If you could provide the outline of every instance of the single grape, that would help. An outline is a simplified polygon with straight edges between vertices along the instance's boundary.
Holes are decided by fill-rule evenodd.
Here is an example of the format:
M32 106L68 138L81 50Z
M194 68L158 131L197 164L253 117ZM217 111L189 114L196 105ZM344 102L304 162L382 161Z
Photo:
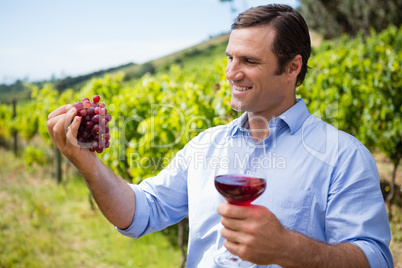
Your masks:
M86 128L88 129L92 129L94 125L95 124L91 121L87 121L86 124Z
M106 127L106 126L108 122L105 118L101 118L100 122L99 123L101 127Z
M88 101L90 100L83 102L84 108L86 109L90 107L91 107L91 103Z
M75 102L73 106L75 107L77 111L79 111L83 109L84 108L82 103L80 102Z
M100 100L100 96L99 95L95 95L94 97L93 95L93 102L97 104L97 102L98 104Z
M109 133L105 133L103 136L104 139L106 140L110 140L111 137Z
M93 122L95 123L99 123L102 118L98 113L97 115L95 115L92 119Z
M77 115L81 117L85 117L87 115L87 111L84 109L82 109L78 111L77 114Z
M112 120L112 116L110 114L106 114L105 117L105 119L108 121L106 122L110 122Z
M92 129L95 133L98 133L100 130L100 125L99 124L95 124Z
M100 134L105 134L106 133L105 128L105 126L98 125L100 126L99 133Z
M109 148L110 144L109 140L102 140L103 142L103 147L105 148Z
M101 108L99 114L104 116L105 115L107 114L107 109L105 108Z
M91 106L91 108L90 106L87 110L88 115L93 116L95 115L95 108Z

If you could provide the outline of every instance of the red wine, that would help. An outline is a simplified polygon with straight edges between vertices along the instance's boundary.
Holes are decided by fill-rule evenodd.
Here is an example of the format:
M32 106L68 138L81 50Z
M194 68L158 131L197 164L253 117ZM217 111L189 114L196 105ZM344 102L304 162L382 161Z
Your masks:
M215 177L215 186L218 191L229 203L243 206L247 206L264 192L266 186L266 182L264 179L260 178L241 175L233 175L227 174L225 175L220 175Z

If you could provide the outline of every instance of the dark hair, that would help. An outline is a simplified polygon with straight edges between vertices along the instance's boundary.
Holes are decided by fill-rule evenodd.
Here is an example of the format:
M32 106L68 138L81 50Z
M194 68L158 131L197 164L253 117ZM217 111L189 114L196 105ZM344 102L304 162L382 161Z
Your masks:
M273 52L278 58L278 74L282 74L285 70L286 65L297 55L301 55L302 59L302 67L296 81L296 85L301 85L309 68L307 63L311 53L311 45L309 31L306 23L304 19L299 13L289 6L285 5L274 4L270 5L265 5L251 8L239 14L235 20L231 27L232 30L255 26L262 26L264 25L272 27L276 33L272 48Z

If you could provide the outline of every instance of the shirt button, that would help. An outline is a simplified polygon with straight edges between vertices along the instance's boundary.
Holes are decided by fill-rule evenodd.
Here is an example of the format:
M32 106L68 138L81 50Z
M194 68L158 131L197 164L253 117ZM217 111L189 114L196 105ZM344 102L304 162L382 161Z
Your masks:
M247 171L246 173L247 175L251 175L253 173L251 171Z

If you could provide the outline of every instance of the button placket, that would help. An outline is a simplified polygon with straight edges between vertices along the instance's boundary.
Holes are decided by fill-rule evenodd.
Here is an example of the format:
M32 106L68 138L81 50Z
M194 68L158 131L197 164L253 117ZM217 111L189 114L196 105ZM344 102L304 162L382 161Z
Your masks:
M245 172L248 175L254 175L256 171L256 167L254 161L256 154L256 146L254 142L253 143L249 145L249 158L247 162L247 166ZM250 138L251 140L251 137Z

